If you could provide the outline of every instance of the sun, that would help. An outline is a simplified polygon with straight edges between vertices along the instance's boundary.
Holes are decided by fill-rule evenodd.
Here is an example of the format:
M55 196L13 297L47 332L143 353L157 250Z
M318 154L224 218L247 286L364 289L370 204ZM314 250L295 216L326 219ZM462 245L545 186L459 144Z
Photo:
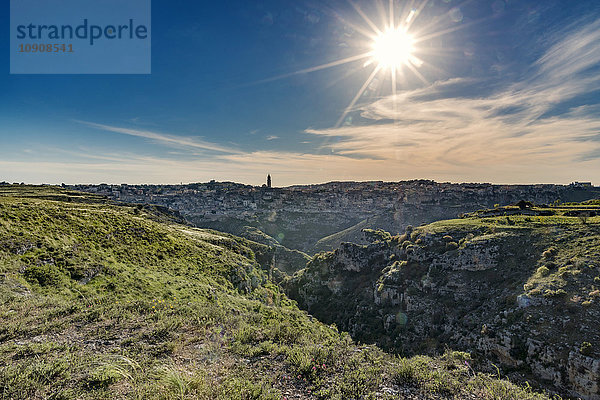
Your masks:
M356 63L359 69L370 68L371 72L343 112L335 125L336 129L343 124L352 124L351 118L346 119L366 92L376 92L385 83L390 82L390 93L394 109L396 109L397 93L398 87L409 82L410 78L416 78L426 85L431 84L420 70L425 65L425 71L442 71L437 67L422 59L423 55L430 57L438 52L447 50L433 47L427 42L442 35L461 29L467 25L447 28L438 24L440 17L428 23L417 21L431 0L372 0L379 12L379 18L371 19L354 0L347 0L362 19L363 23L355 23L341 14L336 16L347 26L349 31L357 33L358 38L354 42L358 51L350 56L323 64L259 81L265 82L336 67L346 64ZM449 9L448 16L453 11Z
M390 69L399 69L403 66L408 64L413 57L414 47L414 38L402 27L390 28L375 37L372 44L372 60L378 64L381 68Z

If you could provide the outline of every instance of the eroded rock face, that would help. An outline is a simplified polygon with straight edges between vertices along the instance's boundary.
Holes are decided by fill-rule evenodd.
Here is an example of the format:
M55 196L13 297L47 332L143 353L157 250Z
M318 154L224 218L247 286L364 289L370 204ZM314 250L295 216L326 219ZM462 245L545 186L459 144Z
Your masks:
M586 395L590 398L596 399L600 398L600 359L595 358L582 355L575 351L571 351L569 354L567 370L569 382L572 383L573 387L575 393L581 393Z
M493 370L492 362L502 366L505 373L515 371L525 379L534 380L542 387L563 394L593 400L600 399L600 341L596 324L600 319L600 309L597 301L583 303L564 291L546 292L531 288L531 279L541 274L538 269L543 261L542 253L553 241L529 229L516 229L498 232L483 229L469 232L464 231L433 233L422 230L374 242L366 246L346 243L333 252L319 254L289 283L289 294L312 314L328 323L334 323L363 342L375 342L387 349L407 355L442 352L446 346L472 352L483 360L481 367ZM565 290L588 290L594 289L577 276L571 280L565 275ZM582 342L591 342L591 348L585 356L580 349Z
M455 252L448 252L439 257L432 260L432 265L442 268L449 265L453 270L458 271L462 270L467 271L483 271L492 269L497 267L497 260L499 249L499 245L495 242L499 237L492 237L488 238L484 236L465 243L465 247ZM427 259L427 254L423 257Z

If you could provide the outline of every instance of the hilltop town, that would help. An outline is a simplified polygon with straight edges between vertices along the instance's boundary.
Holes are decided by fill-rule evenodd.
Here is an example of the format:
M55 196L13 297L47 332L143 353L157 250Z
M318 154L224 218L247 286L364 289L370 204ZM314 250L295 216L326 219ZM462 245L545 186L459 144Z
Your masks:
M285 246L310 253L335 248L342 240L358 240L362 228L382 228L394 233L400 232L408 225L418 225L448 218L455 218L463 213L475 211L482 208L511 204L524 200L539 204L553 204L559 202L581 201L600 197L600 189L587 182L575 182L569 185L538 184L534 185L497 185L486 183L439 183L429 180L416 180L396 182L371 181L367 182L332 182L318 185L271 187L269 178L268 184L253 186L229 182L219 182L195 183L183 185L74 185L69 188L107 196L114 200L130 203L149 203L168 207L179 212L190 223L199 227L216 229L243 236L248 227L256 228L269 235Z

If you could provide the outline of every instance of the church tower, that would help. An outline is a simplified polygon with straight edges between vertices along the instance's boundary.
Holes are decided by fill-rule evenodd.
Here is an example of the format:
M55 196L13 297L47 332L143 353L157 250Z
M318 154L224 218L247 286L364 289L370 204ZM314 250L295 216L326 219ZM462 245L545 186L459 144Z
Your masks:
M267 187L270 188L272 187L272 183L270 174L268 174L267 179Z

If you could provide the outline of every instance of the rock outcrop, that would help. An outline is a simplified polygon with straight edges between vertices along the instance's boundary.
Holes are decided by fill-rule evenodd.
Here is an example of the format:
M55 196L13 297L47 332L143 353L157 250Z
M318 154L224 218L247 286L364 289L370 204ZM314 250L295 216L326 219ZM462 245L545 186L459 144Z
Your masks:
M598 227L572 228L560 226L501 227L466 221L461 224L408 229L404 235L372 237L373 242L367 245L345 243L333 252L319 254L289 282L288 292L300 305L325 322L334 323L360 341L377 343L385 348L406 355L441 352L448 347L472 352L501 366L504 373L517 379L532 379L542 387L565 395L594 400L600 399L600 339L596 325L600 318L600 297L595 294L600 284L600 236ZM489 361L481 363L480 368L496 369Z

